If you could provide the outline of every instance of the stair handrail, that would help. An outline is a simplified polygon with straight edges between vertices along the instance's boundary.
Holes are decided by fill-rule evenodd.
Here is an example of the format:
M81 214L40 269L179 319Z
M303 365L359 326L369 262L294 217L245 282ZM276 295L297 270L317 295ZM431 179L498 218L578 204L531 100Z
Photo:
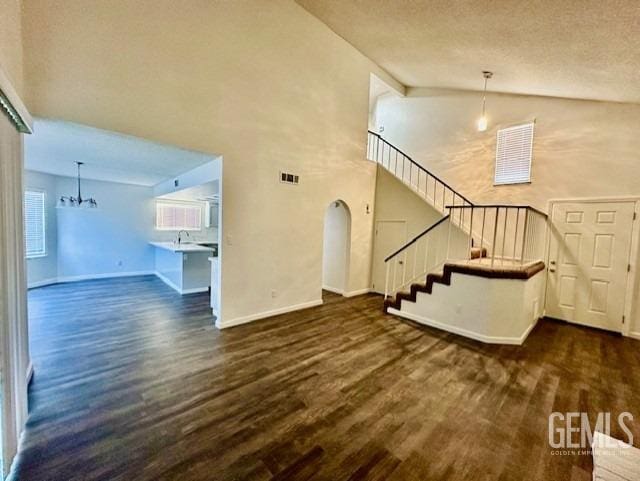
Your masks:
M547 218L548 214L530 205L524 204L476 204L472 205L448 205L446 209L453 209L476 208L508 208L527 209L535 212Z
M446 221L450 218L450 215L446 215L427 228L423 231L394 252L385 258L384 262L386 263L394 257L399 254L403 251L408 248L439 225Z
M448 213L412 239L385 259L386 272L385 277L385 299L393 295L399 290L412 283L432 270L441 266L446 260L449 254L448 250L449 238L451 234L451 218ZM400 281L398 282L397 268L401 264ZM412 260L412 267L407 267L408 260ZM448 224L439 230L435 230L443 224ZM397 262L390 262L402 255ZM424 238L424 245L418 244Z
M461 199L469 205L474 205L469 199L454 189L447 183L417 162L413 158L397 147L385 139L379 134L368 129L368 134L376 138L378 142L381 141L392 149L396 151L397 154L400 154L420 171L424 173L427 177L426 178L430 177L449 190L454 194L454 202L456 197ZM379 145L376 145L375 158L369 160L374 160L384 166L384 159L379 159ZM374 154L370 146L369 151L368 153ZM418 181L419 183L419 176Z

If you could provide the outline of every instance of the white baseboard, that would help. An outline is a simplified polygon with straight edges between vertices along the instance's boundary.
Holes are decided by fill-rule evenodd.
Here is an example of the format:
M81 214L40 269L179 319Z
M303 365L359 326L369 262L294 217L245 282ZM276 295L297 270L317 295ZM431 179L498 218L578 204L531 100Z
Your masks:
M371 288L366 288L358 290L346 292L344 290L327 286L323 286L322 289L345 297L352 297L369 293L371 292Z
M153 275L155 271L131 271L127 272L117 272L98 274L92 274L76 276L70 276L58 277L32 283L28 283L28 288L30 289L54 284L76 282L82 281L115 278L139 276Z
M155 271L154 274L167 285L178 292L178 293L182 294L182 289L165 276L160 273L157 271Z
M640 340L640 332L636 331L632 331L627 334L627 337L629 337Z
M323 284L322 289L339 295L344 295L344 290L328 286L324 285Z
M33 365L30 361L26 372L26 385L28 386L30 383L33 377L34 371Z
M348 298L366 294L372 292L371 288L366 288L358 290L357 290L344 293L343 295Z
M190 294L197 293L208 292L209 288L208 286L206 287L195 288L189 289L185 289L181 291L181 294Z
M323 304L322 298L317 300L308 302L285 307L246 316L233 319L229 321L222 321L218 318L215 325L219 329L223 329L235 326L278 315L300 310L318 306Z
M189 294L206 292L210 289L208 286L204 287L188 289L182 289L178 286L172 281L157 271L151 273L154 274L167 285L182 295Z
M58 283L59 282L57 278L58 277L54 278L51 278L31 283L28 283L28 289L39 288L37 287L42 287Z
M389 308L388 313L411 320L415 322L439 329L448 332L486 343L495 344L522 345L525 340L533 328L536 324L535 322L530 324L524 332L518 337L509 337L489 336L462 328L446 324L436 321L414 314L401 311L394 308Z

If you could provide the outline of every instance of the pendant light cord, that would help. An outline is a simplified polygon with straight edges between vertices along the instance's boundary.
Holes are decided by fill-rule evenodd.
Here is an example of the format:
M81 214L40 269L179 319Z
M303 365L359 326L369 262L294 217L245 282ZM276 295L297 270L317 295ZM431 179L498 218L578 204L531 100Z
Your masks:
M488 78L485 74L484 81L483 97L482 108L482 114L483 118L485 116L486 104L486 98L487 82Z

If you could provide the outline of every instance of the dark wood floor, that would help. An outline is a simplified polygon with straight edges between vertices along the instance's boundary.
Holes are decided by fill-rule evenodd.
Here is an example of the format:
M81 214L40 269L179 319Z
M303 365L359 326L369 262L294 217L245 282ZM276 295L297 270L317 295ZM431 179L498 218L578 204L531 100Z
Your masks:
M30 291L31 344L36 373L30 392L31 413L15 473L18 480L330 480L590 480L590 456L552 456L548 441L548 416L552 411L629 412L640 417L640 342L613 335L543 320L522 347L490 346L426 328L420 328L382 314L382 298L371 295L347 300L328 293L323 306L223 331L213 329L206 295L180 296L152 276L51 286ZM632 424L636 440L640 440L638 422Z

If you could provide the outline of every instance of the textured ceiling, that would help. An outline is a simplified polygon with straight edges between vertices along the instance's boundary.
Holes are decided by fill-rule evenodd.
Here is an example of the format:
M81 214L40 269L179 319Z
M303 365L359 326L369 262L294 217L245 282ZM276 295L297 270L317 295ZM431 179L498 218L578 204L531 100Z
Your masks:
M459 88L477 90L482 88L482 70L493 70L495 74L488 90L515 93L640 103L640 0L399 0L295 0L406 86Z
M153 142L126 135L68 122L45 119L34 119L34 133L25 137L25 167L30 170L65 176L76 176L76 161L86 162L81 171L83 178L141 185L152 186L212 160L213 156Z

